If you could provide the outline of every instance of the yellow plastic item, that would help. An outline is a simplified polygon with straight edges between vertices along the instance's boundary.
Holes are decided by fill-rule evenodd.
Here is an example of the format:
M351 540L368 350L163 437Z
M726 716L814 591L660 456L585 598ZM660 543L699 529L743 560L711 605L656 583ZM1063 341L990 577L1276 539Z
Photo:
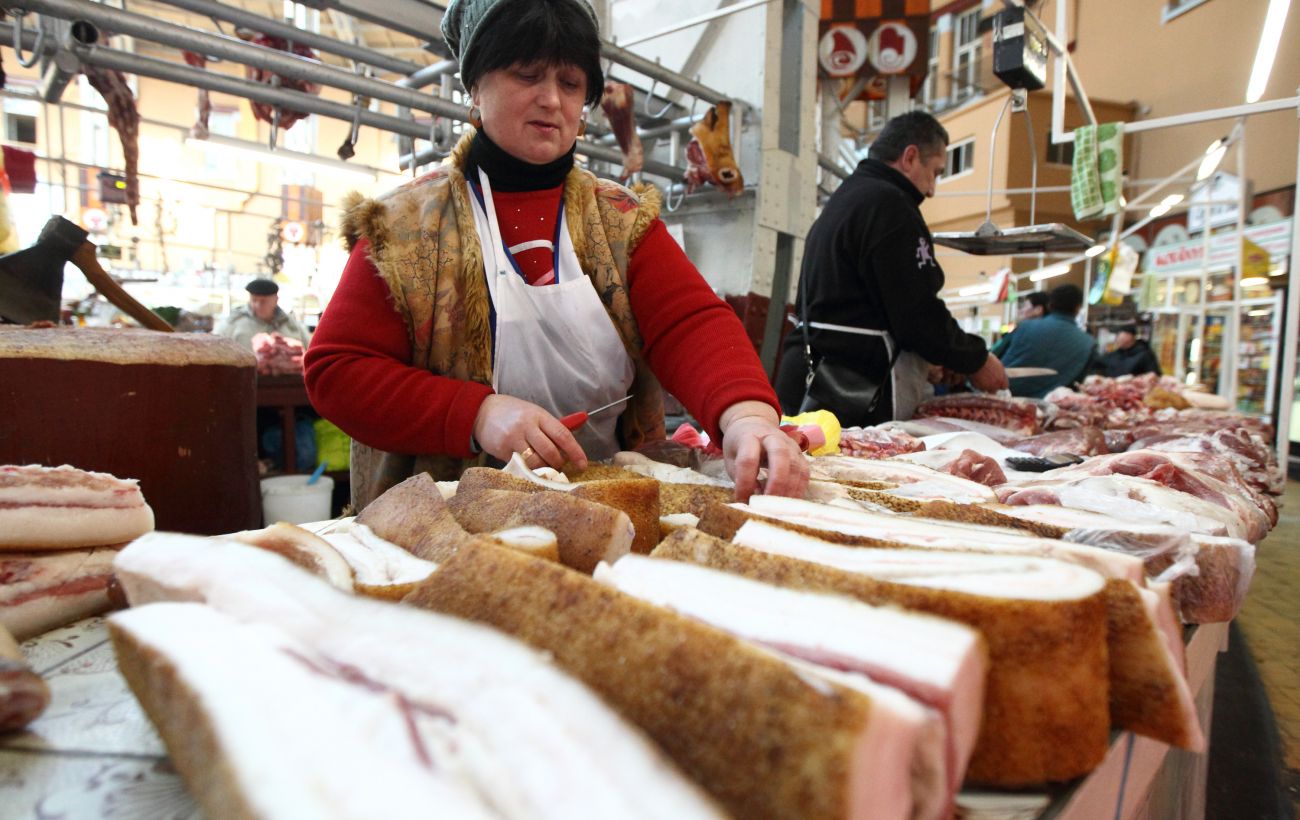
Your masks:
M332 423L324 419L317 419L312 423L316 437L317 457L317 467L323 460L328 462L328 469L332 471L348 469L350 464L350 438Z
M821 447L811 451L810 454L814 456L838 454L841 435L841 425L834 414L826 410L818 410L791 416L782 416L782 424L792 424L798 426L810 424L816 425L823 431L825 438L825 444Z

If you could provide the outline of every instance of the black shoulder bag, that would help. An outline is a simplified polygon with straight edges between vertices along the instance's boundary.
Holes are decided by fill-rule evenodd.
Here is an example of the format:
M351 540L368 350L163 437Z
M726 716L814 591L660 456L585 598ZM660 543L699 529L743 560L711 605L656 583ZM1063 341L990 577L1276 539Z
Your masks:
M835 362L824 356L814 361L811 345L811 330L808 317L806 283L801 283L800 291L801 325L804 355L807 370L804 395L799 409L800 413L821 409L831 410L843 427L865 427L874 423L873 415L880 401L885 380L889 378L898 356L896 349L891 356L889 366L882 379L876 379L840 362Z

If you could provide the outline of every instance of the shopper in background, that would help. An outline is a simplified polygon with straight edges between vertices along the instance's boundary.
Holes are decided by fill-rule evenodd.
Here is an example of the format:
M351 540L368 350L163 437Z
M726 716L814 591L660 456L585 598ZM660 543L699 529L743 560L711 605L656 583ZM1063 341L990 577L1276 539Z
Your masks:
M1022 296L1018 301L1017 327L1027 321L1045 316L1048 310L1048 293L1035 291ZM1004 355L1010 343L1011 336L1014 332L1014 328L999 339L990 350L992 354L1000 358Z
M1056 387L1074 385L1091 373L1099 371L1101 366L1095 340L1077 325L1076 318L1083 303L1083 294L1078 286L1068 284L1055 287L1049 294L1047 315L1041 319L1025 322L1008 336L1009 345L1001 360L1006 367L1043 367L1055 370L1057 375L1014 378L1010 380L1012 394L1019 396L1041 398Z
M306 382L314 407L354 438L351 487L358 509L394 484L421 471L454 480L465 467L531 450L529 466L583 464L665 436L661 382L720 443L741 499L755 490L761 463L767 467L766 493L802 496L809 470L795 443L780 430L776 397L737 316L712 290L658 220L658 193L635 192L574 166L574 153L588 107L598 104L604 84L596 17L587 0L452 0L440 28L460 65L460 77L471 98L474 125L440 168L373 201L352 195L345 210L343 232L353 250L306 358ZM630 396L626 405L571 432L557 418Z
M1113 377L1151 373L1158 375L1162 374L1158 360L1146 340L1137 338L1137 327L1131 324L1119 328L1115 348L1103 357L1105 375Z
M306 345L310 335L297 320L278 306L278 284L268 278L257 278L248 283L245 288L249 294L249 303L235 308L216 330L218 334L232 338L252 350L253 337L259 334L278 334Z
M975 388L991 392L1008 386L1002 366L980 337L963 331L938 295L946 278L934 255L933 239L918 206L933 193L946 161L947 132L931 114L917 110L890 120L870 148L869 155L837 189L807 234L795 308L802 324L787 335L776 380L777 391L787 415L803 409L828 409L847 425L862 425L907 418L929 393L932 365L967 377ZM815 375L822 362L857 375L853 381L879 384L882 395L872 412L848 395L816 408L805 406L810 363ZM804 345L811 346L811 363Z

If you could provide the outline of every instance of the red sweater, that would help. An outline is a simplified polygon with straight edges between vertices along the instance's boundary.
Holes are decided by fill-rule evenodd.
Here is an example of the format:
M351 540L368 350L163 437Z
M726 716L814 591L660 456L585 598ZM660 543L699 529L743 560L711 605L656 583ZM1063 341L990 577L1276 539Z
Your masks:
M363 239L352 251L338 287L313 336L305 358L305 382L314 408L359 442L388 452L470 457L473 425L482 401L493 392L490 386L441 376L411 365L411 342L404 321L396 311L388 289L369 258L369 243ZM642 336L644 357L666 390L680 400L716 441L720 441L719 417L730 405L753 399L779 407L760 363L734 311L716 295L657 219L631 258L628 273L630 303ZM493 193L504 242L511 247L529 240L553 238L561 187L548 190L516 193ZM529 280L551 269L552 252L536 248L515 257Z

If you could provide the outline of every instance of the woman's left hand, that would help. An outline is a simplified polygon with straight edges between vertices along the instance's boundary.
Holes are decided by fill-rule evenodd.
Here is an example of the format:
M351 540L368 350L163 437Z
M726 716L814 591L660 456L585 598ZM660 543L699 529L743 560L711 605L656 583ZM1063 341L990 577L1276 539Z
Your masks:
M809 475L808 464L795 441L779 428L779 418L772 407L763 402L747 401L732 405L722 415L720 424L723 434L722 446L727 470L735 482L735 495L738 501L746 501L759 488L758 473L761 466L767 467L766 481L762 489L765 494L802 498L806 489Z

